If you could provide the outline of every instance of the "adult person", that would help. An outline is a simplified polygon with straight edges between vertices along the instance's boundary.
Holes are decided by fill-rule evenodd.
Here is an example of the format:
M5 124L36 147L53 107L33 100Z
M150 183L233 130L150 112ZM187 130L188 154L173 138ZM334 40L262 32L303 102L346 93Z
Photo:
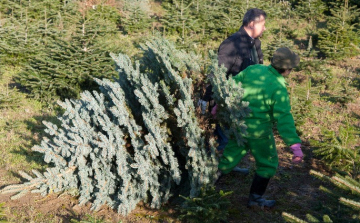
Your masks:
M266 14L262 9L252 8L247 11L244 16L242 25L238 31L230 36L220 44L218 51L218 65L224 65L227 69L226 73L228 78L237 74L246 68L251 65L263 63L263 54L261 50L261 42L259 38L266 29L265 26ZM212 87L210 84L206 89L205 94L199 102L203 115L206 111L207 103L212 100ZM217 136L219 145L217 149L221 152L225 147L228 140L219 125L216 125L215 134ZM234 170L236 171L243 172L239 168Z
M265 192L270 178L274 176L278 165L278 157L273 134L273 127L275 123L278 131L284 142L290 147L293 152L292 162L297 163L301 162L303 158L303 154L301 148L301 141L296 132L293 116L290 111L291 110L288 93L287 93L285 77L289 75L292 69L298 65L300 60L299 56L293 52L288 48L284 47L276 50L271 61L271 65L267 66L259 64L251 66L233 77L236 83L241 83L244 90L243 100L249 102L250 114L245 119L248 134L244 137L247 141L244 146L238 146L236 140L230 139L219 162L219 170L224 174L228 173L233 169L246 153L250 150L256 161L256 172L251 186L248 206L251 207L255 206L268 207L274 206L275 200L266 200L262 197Z
M244 16L242 25L238 31L230 36L221 43L218 50L218 62L219 66L224 65L227 69L226 73L227 77L236 75L250 65L263 63L263 54L261 50L261 42L259 38L266 29L265 26L266 14L262 9L252 8L247 11ZM206 92L203 98L204 101L210 101L211 99L212 89L211 85L207 87Z

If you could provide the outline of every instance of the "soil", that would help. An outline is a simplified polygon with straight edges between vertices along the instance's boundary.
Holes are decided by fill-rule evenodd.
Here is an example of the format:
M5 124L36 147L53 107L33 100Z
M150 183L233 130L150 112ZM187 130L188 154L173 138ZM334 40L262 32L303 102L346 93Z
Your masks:
M250 175L244 175L233 172L223 177L217 182L216 187L218 190L229 191L234 191L229 197L232 204L229 210L228 223L247 222L285 222L281 214L285 211L303 219L307 213L312 213L315 205L324 205L328 199L325 193L321 192L318 187L323 183L309 174L309 170L313 169L326 174L328 173L320 161L312 157L309 146L303 149L306 157L301 164L294 165L290 162L291 156L288 148L278 147L279 155L279 167L276 175L270 182L265 197L276 200L277 204L275 208L268 210L253 210L246 207L249 190L254 172L254 162L253 158L250 154L246 155L239 166L250 168ZM0 203L5 201L5 213L8 219L12 222L49 222L49 218L54 222L71 222L71 219L78 220L86 218L88 214L93 218L102 219L102 222L112 222L116 223L121 222L127 223L144 222L179 222L173 214L171 210L176 207L167 207L167 210L150 210L141 205L127 217L123 217L115 211L105 206L97 212L90 211L90 203L83 206L78 205L77 199L67 194L51 194L45 197L38 194L30 194L30 193L17 200L10 200L11 194L0 194ZM0 170L0 179L4 179L7 170ZM3 187L10 182L0 181L0 187Z
M282 148L278 149L279 157L279 165L277 173L270 181L266 192L264 196L267 199L276 200L276 204L275 208L262 210L256 209L248 209L246 206L251 183L252 182L253 174L246 176L236 173L231 173L223 177L219 183L218 188L227 191L231 190L235 192L229 197L233 205L230 210L229 223L244 222L286 222L281 215L283 211L304 219L306 214L313 212L313 206L320 201L326 201L326 195L318 189L322 182L309 174L309 170L313 169L326 174L327 172L322 163L312 157L309 147L305 147L303 150L306 156L303 162L295 165L291 163L291 155L288 148ZM245 159L244 163L248 163L247 167L254 171L254 158L249 154Z

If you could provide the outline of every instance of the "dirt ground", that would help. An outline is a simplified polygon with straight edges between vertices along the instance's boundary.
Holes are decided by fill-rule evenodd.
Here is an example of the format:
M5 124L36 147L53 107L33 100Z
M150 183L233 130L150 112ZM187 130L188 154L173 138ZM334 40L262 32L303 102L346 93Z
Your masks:
M270 181L265 198L277 200L275 208L263 210L253 210L246 207L250 187L255 170L255 163L251 154L246 155L238 166L250 168L250 174L246 175L232 172L222 177L215 185L217 190L232 191L234 192L228 197L231 203L228 219L228 223L267 223L286 222L281 214L286 212L302 219L306 219L306 215L310 214L319 219L324 215L334 216L332 222L351 222L349 211L338 205L337 198L330 197L319 186L334 188L331 184L324 182L310 175L309 170L315 170L327 175L331 175L330 170L313 156L309 143L303 141L303 150L305 157L302 163L293 165L291 161L292 155L289 148L284 145L278 136L276 136L279 160L279 165L277 173ZM0 194L0 203L5 202L4 214L9 222L29 222L40 223L44 222L67 223L73 220L80 222L142 223L153 222L175 223L180 222L176 217L175 206L168 205L160 210L151 210L140 204L129 216L124 217L105 205L97 212L91 212L89 203L80 207L76 198L68 194L54 194L44 197L38 194L29 194L18 200L10 200L11 194ZM8 170L0 168L0 189L10 184L19 182L9 182ZM348 108L358 115L358 105L359 99ZM353 124L360 126L360 118L358 123ZM319 130L313 128L313 133Z
M230 210L229 222L233 223L242 222L266 223L267 222L285 222L281 214L283 212L288 212L300 218L304 219L306 214L314 212L313 207L316 203L326 199L326 195L318 189L322 182L309 174L310 169L321 170L324 174L326 171L320 162L311 157L311 153L307 148L303 149L306 157L302 163L294 165L291 162L291 155L288 148L279 148L279 165L277 173L270 181L264 197L268 199L276 200L276 206L271 209L262 210L256 209L248 209L246 206L249 192L254 172L254 161L251 155L245 156L245 163L249 165L240 165L244 167L250 167L252 173L246 176L236 173L231 173L221 179L217 187L225 191L234 191L230 198L233 205Z
M43 197L39 194L30 194L30 193L16 200L10 200L11 194L0 194L0 203L5 202L5 212L6 216L10 222L32 222L36 223L49 222L60 222L64 223L71 222L74 220L82 222L114 222L118 223L121 222L125 223L140 222L155 222L151 220L156 216L161 216L161 212L154 210L148 210L143 207L139 207L127 217L123 217L113 210L106 206L103 206L98 212L91 212L89 203L84 206L79 206L76 198L68 194L53 194ZM2 188L5 185L1 185Z
M244 158L239 166L250 168L251 171L249 175L243 175L233 172L221 178L216 185L217 190L234 191L229 197L232 204L229 210L228 223L247 222L285 222L281 215L284 211L302 218L308 213L314 212L314 206L321 206L325 204L328 196L318 189L322 182L309 175L309 170L314 169L326 173L326 170L320 162L312 157L309 147L305 147L303 152L307 155L302 164L293 165L290 161L291 155L288 148L278 148L279 154L279 167L276 175L270 182L265 197L276 200L277 204L275 208L268 210L253 210L246 207L249 190L254 172L254 160L250 154L244 157ZM127 217L120 216L116 211L105 206L99 211L95 213L90 211L90 204L83 206L79 206L77 200L69 194L54 194L44 197L38 194L28 194L18 200L10 200L11 194L0 194L0 203L5 201L5 213L9 221L14 222L69 222L73 219L78 221L91 216L93 221L110 222L118 223L119 222L129 223L142 222L179 222L172 214L172 207L167 207L163 210L147 210L144 206L140 206ZM6 172L5 170L0 170L0 179L4 179ZM0 188L4 187L4 181L1 181Z

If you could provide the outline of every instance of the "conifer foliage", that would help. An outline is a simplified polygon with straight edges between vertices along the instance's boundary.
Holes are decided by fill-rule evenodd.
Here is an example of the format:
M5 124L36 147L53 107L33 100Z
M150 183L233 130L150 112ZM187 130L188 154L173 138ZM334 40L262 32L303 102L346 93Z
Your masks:
M360 42L359 36L357 32L356 23L354 23L360 14L360 10L355 6L350 5L348 0L346 0L339 3L338 2L332 3L334 8L330 9L331 15L328 19L327 29L321 29L319 35L319 48L324 52L327 57L334 59L340 59L353 56L358 55L360 51L358 46Z
M331 177L329 177L317 171L311 170L310 174L324 181L331 183L337 187L338 191L333 190L329 190L329 189L322 186L319 188L331 196L337 198L340 203L351 208L355 210L360 210L360 202L359 198L360 192L360 182L357 180L352 178L348 175L344 176L337 174ZM283 211L282 215L287 222L301 223L314 222L321 222L320 220L309 214L306 215L307 221L302 220L288 213L284 212ZM322 221L323 222L338 222L332 220L328 215L324 215ZM360 215L352 215L353 222L358 222L360 219ZM351 192L351 194L349 193L346 194L346 192Z
M92 80L94 77L99 78L110 78L116 75L113 68L113 63L108 53L113 49L102 42L105 38L110 36L116 32L116 20L117 12L104 5L100 5L94 8L78 3L69 3L62 7L62 11L57 12L58 23L50 23L45 25L48 27L46 32L47 38L42 52L30 58L22 71L18 76L17 81L31 91L31 96L42 101L50 101L54 98L78 98L80 92L85 89L92 90L97 86ZM56 27L62 25L62 30Z
M246 127L244 119L250 112L249 103L242 100L243 95L245 90L241 88L241 83L237 84L234 79L230 78L229 81L226 76L226 68L222 65L220 68L217 63L217 58L216 54L212 51L210 51L210 56L212 59L212 63L211 70L212 74L210 80L213 87L213 97L217 104L218 109L217 110L216 117L220 122L223 127L224 131L226 135L231 136L236 139L239 146L245 142L244 136L246 135Z
M0 2L0 33L1 37L0 42L0 58L2 62L0 66L9 65L14 66L25 63L32 57L40 52L43 48L44 43L48 37L46 34L49 30L46 25L47 20L56 20L56 13L51 9L58 7L58 4L48 1L42 1L42 7L39 7L39 2L35 1L18 1L10 0Z
M145 0L123 0L122 3L123 5L121 9L122 13L121 21L120 23L120 27L125 33L129 33L145 31L151 27L152 20L150 17L150 13L149 11L150 5L149 1Z
M81 205L92 201L92 209L97 210L105 203L125 216L134 209L139 202L144 202L152 208L158 208L172 196L179 187L190 187L188 195L193 197L198 195L202 187L213 183L217 165L214 145L206 146L202 130L199 126L192 97L192 86L191 75L199 70L196 56L185 52L176 50L172 44L158 36L143 45L143 58L133 65L129 57L122 54L112 56L118 66L119 78L114 81L96 79L102 93L85 91L79 100L71 99L58 103L65 111L59 118L61 126L46 122L48 138L44 138L40 145L34 146L33 150L43 153L45 162L54 164L44 174L33 169L34 177L24 172L19 173L29 181L19 185L11 185L3 189L2 193L17 193L12 199L18 198L30 191L46 195L52 192L59 192L74 188L79 189L79 201Z

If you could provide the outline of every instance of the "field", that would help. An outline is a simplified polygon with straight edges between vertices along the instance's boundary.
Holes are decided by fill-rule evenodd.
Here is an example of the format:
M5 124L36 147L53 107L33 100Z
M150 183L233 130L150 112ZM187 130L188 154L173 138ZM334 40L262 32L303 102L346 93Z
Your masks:
M285 222L281 214L287 212L303 219L307 213L321 219L323 215L329 215L334 222L356 222L352 217L360 215L352 209L339 205L337 198L329 195L322 190L319 186L335 187L309 175L309 170L315 170L328 175L333 174L332 170L314 154L311 140L321 140L323 128L338 131L341 126L348 125L359 131L360 125L360 58L352 58L328 65L334 75L328 85L332 85L340 82L348 85L343 85L347 92L339 96L339 90L335 88L322 89L317 92L312 88L310 95L312 104L308 105L310 114L305 115L299 128L304 145L305 158L302 164L295 165L291 164L291 153L278 137L277 144L280 163L276 176L271 180L265 197L278 200L276 208L269 210L251 210L246 208L246 202L254 170L254 162L251 155L247 155L240 166L250 168L251 172L247 177L234 172L223 177L216 185L217 190L234 191L228 198L231 202L228 222ZM46 106L35 100L27 98L27 93L16 85L12 78L16 70L10 70L2 75L0 93L2 101L0 112L0 151L3 155L0 161L0 189L9 184L20 183L23 179L18 175L19 170L29 171L33 169L44 170L47 166L42 160L42 154L32 151L31 147L39 143L44 135L42 120L55 121L59 111L55 108ZM99 212L91 212L89 205L79 206L76 198L71 191L62 194L53 194L43 197L37 194L29 194L18 200L10 200L10 195L0 194L0 203L4 202L1 212L9 222L180 222L177 218L177 205L169 204L159 210L150 210L144 205L140 205L133 213L126 217L117 214L114 210L104 207ZM307 84L304 74L294 70L289 79L290 92ZM356 147L360 146L358 132L350 145Z
M31 149L48 137L43 121L52 122L60 128L69 126L70 131L59 131L59 149L51 159L62 163L54 176L61 181L66 166L74 164L65 184L74 189L54 194L54 186L44 187L49 194L44 197L36 193L28 193L19 199L10 199L14 194L0 193L0 222L32 223L144 223L152 222L175 223L215 223L214 218L225 215L228 223L326 222L360 223L360 0L265 0L242 1L227 0L219 1L197 0L28 0L0 0L0 154L0 192L9 185L19 184L27 181L21 171L31 174L32 169L42 173L57 164L44 162L50 157ZM249 8L259 8L266 12L266 29L260 38L265 65L269 65L273 53L280 47L288 47L300 56L300 63L286 79L293 117L305 156L302 163L293 165L291 152L274 129L279 159L279 166L276 174L270 181L265 197L278 201L274 209L250 209L246 207L250 187L255 171L255 161L250 153L237 165L250 169L248 176L233 172L224 176L211 188L213 172L217 171L216 159L209 158L214 124L210 111L203 115L197 105L208 83L217 79L216 64L216 53L219 46L229 35L238 31ZM185 200L176 194L195 194L205 187L213 189L204 196L207 203L198 206L190 212L180 203ZM81 113L79 120L69 115L62 127L58 117L62 117L64 110L55 101L87 97L88 101L77 101L79 110L74 109L68 114ZM79 206L80 199L100 204L104 201L118 205L125 204L122 211L136 207L127 217L104 205L97 211L91 211L91 203ZM115 84L110 81L100 87L105 97L84 96L83 91L100 91L97 80L119 78ZM220 124L236 123L231 115L223 117L219 108ZM227 98L236 102L243 96L241 92ZM225 76L220 84L223 89L228 87ZM55 148L44 143L46 153ZM184 213L195 218L185 222ZM227 96L216 98L218 105ZM168 191L177 195L168 200ZM201 201L201 196L186 201ZM212 219L202 213L213 214ZM289 214L300 219L291 220ZM150 205L161 207L155 210ZM222 206L227 201L231 204Z

